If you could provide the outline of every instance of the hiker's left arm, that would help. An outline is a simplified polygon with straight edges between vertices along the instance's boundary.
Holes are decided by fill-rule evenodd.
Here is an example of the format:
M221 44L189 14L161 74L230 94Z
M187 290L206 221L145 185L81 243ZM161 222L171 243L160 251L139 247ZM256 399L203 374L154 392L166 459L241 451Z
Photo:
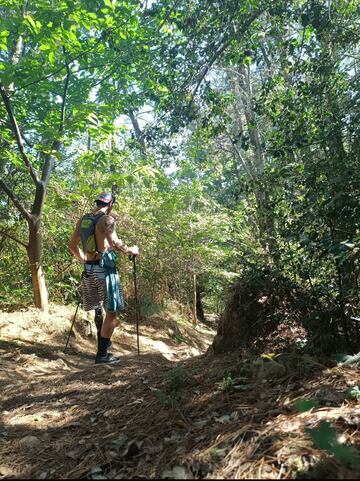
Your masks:
M105 226L106 237L109 243L110 247L121 252L126 253L124 254L138 255L139 251L138 246L133 246L129 247L118 237L115 228L115 223L114 219L110 218L111 219L107 219L107 222Z

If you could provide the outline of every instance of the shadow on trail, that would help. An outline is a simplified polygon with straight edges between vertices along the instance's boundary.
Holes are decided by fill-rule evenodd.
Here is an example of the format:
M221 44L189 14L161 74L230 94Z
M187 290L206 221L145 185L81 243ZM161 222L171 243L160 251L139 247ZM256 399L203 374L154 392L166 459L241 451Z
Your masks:
M71 476L71 471L77 468L86 453L105 453L111 446L111 441L117 438L122 430L132 423L143 407L144 395L150 394L152 403L158 404L158 399L150 390L152 376L158 376L159 370L168 370L174 365L159 354L145 354L140 357L126 354L118 365L89 365L83 369L72 372L64 372L54 380L50 373L30 382L24 382L10 390L6 390L2 396L0 425L1 429L0 457L5 460L9 472L14 467L12 477L21 479L32 478L38 479L39 474L53 469L59 474L49 476L53 478ZM18 442L27 436L34 436L42 442L30 448ZM91 461L83 469L84 473L89 471L92 466ZM70 458L67 454L74 450L77 454ZM102 439L111 433L111 438L107 441Z
M38 357L48 360L54 360L63 359L65 354L71 355L75 355L82 359L89 359L95 357L74 348L76 347L70 346L64 351L65 343L61 344L44 345L34 341L24 340L17 341L16 339L12 341L0 340L0 350L3 349L12 352L12 357L15 357L20 354L30 355L34 354ZM71 361L69 366L72 366Z

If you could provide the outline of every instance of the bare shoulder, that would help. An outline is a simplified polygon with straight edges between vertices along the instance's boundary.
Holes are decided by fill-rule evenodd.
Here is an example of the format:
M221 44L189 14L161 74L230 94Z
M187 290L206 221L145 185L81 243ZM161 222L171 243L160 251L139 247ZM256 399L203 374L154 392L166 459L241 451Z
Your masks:
M108 215L103 215L99 220L97 224L97 227L101 233L108 234L114 232L115 228L115 220L112 216Z

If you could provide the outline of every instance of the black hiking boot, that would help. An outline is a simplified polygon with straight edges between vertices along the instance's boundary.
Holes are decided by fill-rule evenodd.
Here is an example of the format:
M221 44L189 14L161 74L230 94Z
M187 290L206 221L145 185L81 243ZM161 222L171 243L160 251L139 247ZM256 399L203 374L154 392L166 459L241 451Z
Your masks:
M95 360L95 364L106 364L115 363L120 361L120 358L118 357L113 356L113 354L112 353L108 353L104 356L96 356Z

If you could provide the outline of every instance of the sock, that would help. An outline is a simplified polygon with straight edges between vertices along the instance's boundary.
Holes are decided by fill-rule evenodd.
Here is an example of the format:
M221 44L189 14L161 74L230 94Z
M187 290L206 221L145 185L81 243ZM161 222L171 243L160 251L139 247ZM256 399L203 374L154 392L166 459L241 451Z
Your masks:
M106 356L108 347L110 342L110 338L106 338L101 336L99 336L98 345L97 357L102 357Z

